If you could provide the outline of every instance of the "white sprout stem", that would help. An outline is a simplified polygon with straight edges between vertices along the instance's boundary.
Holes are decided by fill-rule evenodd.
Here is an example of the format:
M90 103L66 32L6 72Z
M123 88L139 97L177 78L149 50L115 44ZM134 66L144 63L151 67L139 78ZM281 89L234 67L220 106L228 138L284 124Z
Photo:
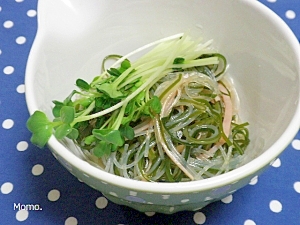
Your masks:
M185 34L181 33L177 33L179 34L172 35L155 41L138 48L131 52L125 55L118 59L115 63L111 65L111 67L115 67L121 63L126 59L133 55L138 53L146 49L159 44L165 42L179 38L183 36ZM123 79L123 78L126 74L127 71L128 73L134 68L129 69L129 70L124 72L115 82L118 82ZM101 80L103 76L108 75L107 70L101 74L97 80L92 83L97 83L97 82L100 78Z
M116 66L126 59L133 55L146 49L156 45L160 43L175 39L179 38L183 36L183 33L180 33L167 37L160 39L145 45L131 52L126 55L125 55L117 60L111 67L115 67Z
M92 115L77 117L79 118L75 118L74 123L75 123L88 120L102 116L111 112L126 104L142 91L148 87L153 85L159 80L167 74L167 73L173 71L170 69L166 69L173 59L177 52L177 49L176 46L169 56L165 61L165 62L162 66L158 67L156 71L152 74L153 78L154 79L149 79L136 90L128 96L127 97L127 98L113 106L109 108L93 114ZM179 42L174 44L178 45L181 43ZM176 36L177 38L181 36ZM178 41L182 41L184 40L180 40ZM165 40L167 39L162 39Z

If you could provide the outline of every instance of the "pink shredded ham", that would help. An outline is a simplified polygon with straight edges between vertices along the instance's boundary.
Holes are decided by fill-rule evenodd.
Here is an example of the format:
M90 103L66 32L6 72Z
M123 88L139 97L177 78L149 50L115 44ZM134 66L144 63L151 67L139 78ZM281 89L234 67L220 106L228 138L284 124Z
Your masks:
M228 90L221 84L219 83L218 87L222 94L221 97L223 101L225 110L222 124L223 128L223 131L226 137L228 137L231 131L231 124L233 113L233 106L231 98L230 98ZM196 158L202 159L206 159L213 156L214 154L219 148L221 146L226 142L222 136L219 141L211 148L205 154L201 154Z
M223 128L224 134L228 137L231 131L231 124L233 113L233 107L231 99L227 90L222 84L219 84L219 88L222 93L225 93L221 95L225 106L225 109L223 121ZM220 140L221 141L222 139L225 144L225 141L222 137Z

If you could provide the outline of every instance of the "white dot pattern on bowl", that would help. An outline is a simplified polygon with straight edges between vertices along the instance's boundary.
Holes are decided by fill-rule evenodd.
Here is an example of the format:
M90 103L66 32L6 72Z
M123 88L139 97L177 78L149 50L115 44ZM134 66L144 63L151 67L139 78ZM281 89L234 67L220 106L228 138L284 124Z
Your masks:
M172 212L173 212L175 208L174 207L170 207L169 211Z
M190 201L189 199L183 199L182 198L181 203L186 203Z
M130 195L131 196L127 196L125 199L129 201L141 203L145 203L147 202L143 199L139 197Z
M228 186L225 186L215 189L212 190L212 195L215 196L220 196L226 193L229 193L227 192L231 189L231 185L226 185Z
M118 197L118 195L114 192L109 192L109 194L113 196Z
M130 191L129 194L131 196L137 196L137 192L133 191Z
M170 198L170 195L162 195L162 199L166 199L165 200Z

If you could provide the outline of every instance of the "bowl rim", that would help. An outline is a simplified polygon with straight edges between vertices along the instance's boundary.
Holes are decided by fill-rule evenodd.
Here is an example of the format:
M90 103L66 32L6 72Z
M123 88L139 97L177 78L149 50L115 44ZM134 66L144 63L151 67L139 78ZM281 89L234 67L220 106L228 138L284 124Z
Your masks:
M170 183L148 182L133 180L117 176L101 170L76 156L68 150L52 135L47 145L59 156L65 160L71 165L89 176L93 177L98 180L112 185L117 186L131 190L136 190L149 193L169 193L169 194L197 192L214 189L225 185L229 185L249 176L254 177L259 170L267 166L281 154L298 132L300 123L300 95L299 93L295 114L280 138L274 143L263 153L259 156L246 164L236 169L221 175L203 180L186 182ZM29 112L31 114L38 109L38 105L34 98L32 82L31 82L34 78L34 66L32 62L38 60L35 55L40 46L43 44L43 31L40 27L40 19L39 14L46 10L41 3L42 1L38 3L38 26L37 33L30 51L26 67L25 78L25 85L26 89L25 94L26 101ZM275 21L276 25L281 31L285 33L286 38L293 49L296 57L299 63L298 68L299 72L300 62L299 58L300 52L299 44L297 39L286 23L275 13L260 2L251 0L240 0L240 2L244 2L249 7L251 7L260 12L268 16L269 19Z

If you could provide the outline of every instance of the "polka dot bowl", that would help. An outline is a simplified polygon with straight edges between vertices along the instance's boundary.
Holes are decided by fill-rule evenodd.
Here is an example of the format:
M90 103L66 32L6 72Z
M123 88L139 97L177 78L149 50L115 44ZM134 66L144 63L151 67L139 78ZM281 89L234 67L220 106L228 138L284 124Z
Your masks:
M31 114L38 109L51 116L51 102L55 99L63 99L74 87L74 83L77 78L84 78L90 81L100 70L100 63L104 56L113 53L123 54L160 38L187 31L205 39L214 39L214 46L227 57L230 65L228 71L231 75L240 98L241 117L250 123L251 143L247 151L245 163L237 169L216 177L198 181L174 183L150 183L121 178L102 171L88 163L81 152L68 141L60 142L52 136L47 144L54 156L68 171L91 187L98 190L111 201L145 212L159 212L168 214L185 210L197 210L212 202L223 198L246 185L272 163L290 142L298 130L300 122L299 99L299 43L290 29L277 15L257 1L249 0L238 0L218 1L214 0L188 1L161 0L157 1L126 1L122 2L93 0L87 1L76 0L72 1L53 0L51 1L38 1L38 31L29 56L25 80L27 105Z

